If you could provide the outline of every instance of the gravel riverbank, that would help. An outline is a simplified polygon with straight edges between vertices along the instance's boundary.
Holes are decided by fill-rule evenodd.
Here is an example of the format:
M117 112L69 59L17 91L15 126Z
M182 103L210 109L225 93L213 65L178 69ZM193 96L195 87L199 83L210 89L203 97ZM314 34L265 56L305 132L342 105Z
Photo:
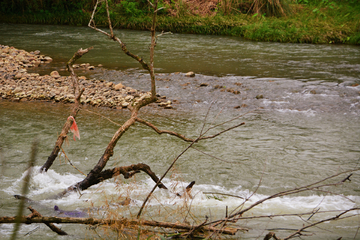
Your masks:
M74 102L74 94L70 77L68 76L62 76L56 71L51 72L50 75L41 75L37 73L28 73L28 68L35 68L43 64L46 64L52 61L51 57L42 55L37 51L29 52L12 47L0 45L0 98L15 101L27 101L38 100L59 102L68 103ZM81 99L82 103L94 106L115 108L119 109L126 108L134 99L142 97L146 92L127 87L120 83L116 84L112 82L101 80L88 79L84 76L79 76L79 82L85 89ZM159 100L158 106L167 108L172 108L170 101ZM93 68L95 67L84 64L80 67Z

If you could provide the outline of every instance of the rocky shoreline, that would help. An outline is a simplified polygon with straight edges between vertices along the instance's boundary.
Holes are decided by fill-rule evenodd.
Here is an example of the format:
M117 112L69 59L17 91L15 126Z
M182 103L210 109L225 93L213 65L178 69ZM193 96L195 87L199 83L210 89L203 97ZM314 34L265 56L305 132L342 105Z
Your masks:
M0 95L1 99L6 99L14 101L30 101L37 100L70 103L74 102L74 94L70 77L68 76L62 76L56 71L51 72L50 75L41 75L37 73L28 73L28 68L33 68L51 62L52 58L48 56L41 55L39 50L28 52L24 50L20 50L9 46L0 45ZM120 83L116 84L102 80L90 80L83 76L79 76L79 82L85 89L81 99L81 103L99 107L106 107L119 109L126 108L130 103L148 93L127 87ZM166 101L164 96L158 102L158 106L171 109L171 101ZM87 63L80 67L95 68Z

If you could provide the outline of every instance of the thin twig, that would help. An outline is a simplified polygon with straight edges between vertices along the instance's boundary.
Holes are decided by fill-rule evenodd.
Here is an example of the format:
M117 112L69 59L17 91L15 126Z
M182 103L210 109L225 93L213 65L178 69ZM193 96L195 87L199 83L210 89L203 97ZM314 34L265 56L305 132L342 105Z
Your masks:
M94 112L87 109L83 109L81 110L86 111L94 114L106 119L110 122L118 126L120 126L122 125L118 123L103 115L99 113Z
M203 194L207 194L218 195L228 196L237 198L244 199L244 197L242 197L235 195L222 193L214 192L203 192Z
M82 174L86 176L86 174L85 174L74 165L72 163L66 154L62 147L61 146L62 153L63 153L65 158L73 168L74 168Z
M319 184L325 181L336 177L342 174L355 171L358 171L359 169L355 170L351 170L339 173L326 178L311 184L301 187L292 189L277 193L266 198L260 200L253 204L247 208L236 213L230 216L231 218L236 216L236 215L240 216L254 207L268 200L279 197L288 195L302 192L310 190L315 190L322 187L329 186L339 185L342 183L340 182L330 184L318 185Z
M11 240L15 240L20 226L21 221L20 220L22 216L27 193L28 193L31 176L32 167L34 166L38 149L38 141L36 140L35 139L32 145L30 159L28 163L28 171L24 178L24 181L22 189L22 194L23 198L20 198L20 202L18 207L18 211L17 215L15 219L15 224L11 238Z
M211 157L220 161L221 161L232 164L242 164L239 162L233 162L222 159L215 156L207 153L193 146L192 149L193 149L203 154Z
M282 240L286 240L295 237L296 235L300 235L302 231L304 231L306 229L314 226L328 221L337 220L343 219L344 218L339 218L343 215L351 211L356 211L360 210L360 208L352 208L347 210L333 217L321 220L321 221L316 222L312 224L310 224L299 229L295 232L291 234Z
M45 225L49 227L51 230L55 232L59 235L69 235L66 232L62 230L57 227L52 223L47 223L46 221ZM37 217L42 217L42 215L37 211L30 206L28 208L32 213L30 218Z
M138 220L139 219L144 208L147 202L157 187L161 182L163 179L174 165L179 158L194 144L195 144L195 141L194 141L189 145L174 159L172 163L165 172L147 196L142 205L137 215Z
M210 139L214 138L222 134L240 126L244 125L245 123L243 122L239 124L235 125L213 135L209 136L204 136L199 138L195 139L188 138L185 136L176 132L167 130L161 130L151 123L144 120L138 117L137 116L136 121L150 127L155 130L158 134L167 134L175 136L185 141L190 142L197 142L201 140ZM203 131L203 130L204 129L200 130Z

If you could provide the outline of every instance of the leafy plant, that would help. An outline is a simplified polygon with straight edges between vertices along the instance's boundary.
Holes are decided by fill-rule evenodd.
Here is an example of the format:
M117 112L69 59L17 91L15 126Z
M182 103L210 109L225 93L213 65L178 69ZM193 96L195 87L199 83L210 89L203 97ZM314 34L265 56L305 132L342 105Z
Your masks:
M249 10L253 13L265 14L269 16L285 16L289 15L292 11L292 10L289 4L288 0L254 0Z
M143 15L142 9L141 11L139 8L139 3L135 1L121 1L120 4L116 5L118 6L120 5L122 11L121 12L123 15L128 16L138 16Z

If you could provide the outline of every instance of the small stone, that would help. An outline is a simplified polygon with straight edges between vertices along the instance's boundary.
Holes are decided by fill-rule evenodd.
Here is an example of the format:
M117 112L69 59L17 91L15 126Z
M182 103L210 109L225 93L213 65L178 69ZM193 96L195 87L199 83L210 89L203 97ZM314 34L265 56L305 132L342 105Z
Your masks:
M13 91L13 93L17 93L22 92L22 88L18 87L16 87Z
M21 73L17 73L14 77L14 79L21 79L22 75Z
M34 66L36 67L40 67L38 66L42 63L39 61L34 61Z
M191 71L187 73L184 75L187 77L195 77L195 73Z
M53 59L51 57L47 56L46 55L43 59L48 62L51 62Z
M94 70L96 68L94 66L90 66L86 69L90 70Z
M108 82L107 81L106 86L110 88L114 86L114 83L112 82Z
M85 76L81 76L77 78L80 80L86 80L86 77Z
M129 104L128 102L124 102L120 105L124 108L125 108L130 105Z
M136 94L137 90L135 89L130 89L128 92L128 94Z
M52 71L50 74L51 77L56 78L60 78L61 77L59 73L56 71Z
M126 87L121 83L119 83L115 85L114 89L117 91L121 90L122 89Z
M200 87L205 87L209 85L208 83L202 83L201 82Z
M99 67L103 67L103 65L101 64L96 65Z
M316 94L316 91L315 90L311 90L310 93L312 94Z
M262 94L260 94L256 96L256 99L260 99L264 98Z
M168 104L164 102L160 102L158 105L158 106L163 107L164 107Z
M27 75L29 75L29 77L37 77L41 75L37 73L31 73Z
M130 95L128 97L127 95L124 99L126 100L124 101L128 101L127 102L132 100L134 97Z

